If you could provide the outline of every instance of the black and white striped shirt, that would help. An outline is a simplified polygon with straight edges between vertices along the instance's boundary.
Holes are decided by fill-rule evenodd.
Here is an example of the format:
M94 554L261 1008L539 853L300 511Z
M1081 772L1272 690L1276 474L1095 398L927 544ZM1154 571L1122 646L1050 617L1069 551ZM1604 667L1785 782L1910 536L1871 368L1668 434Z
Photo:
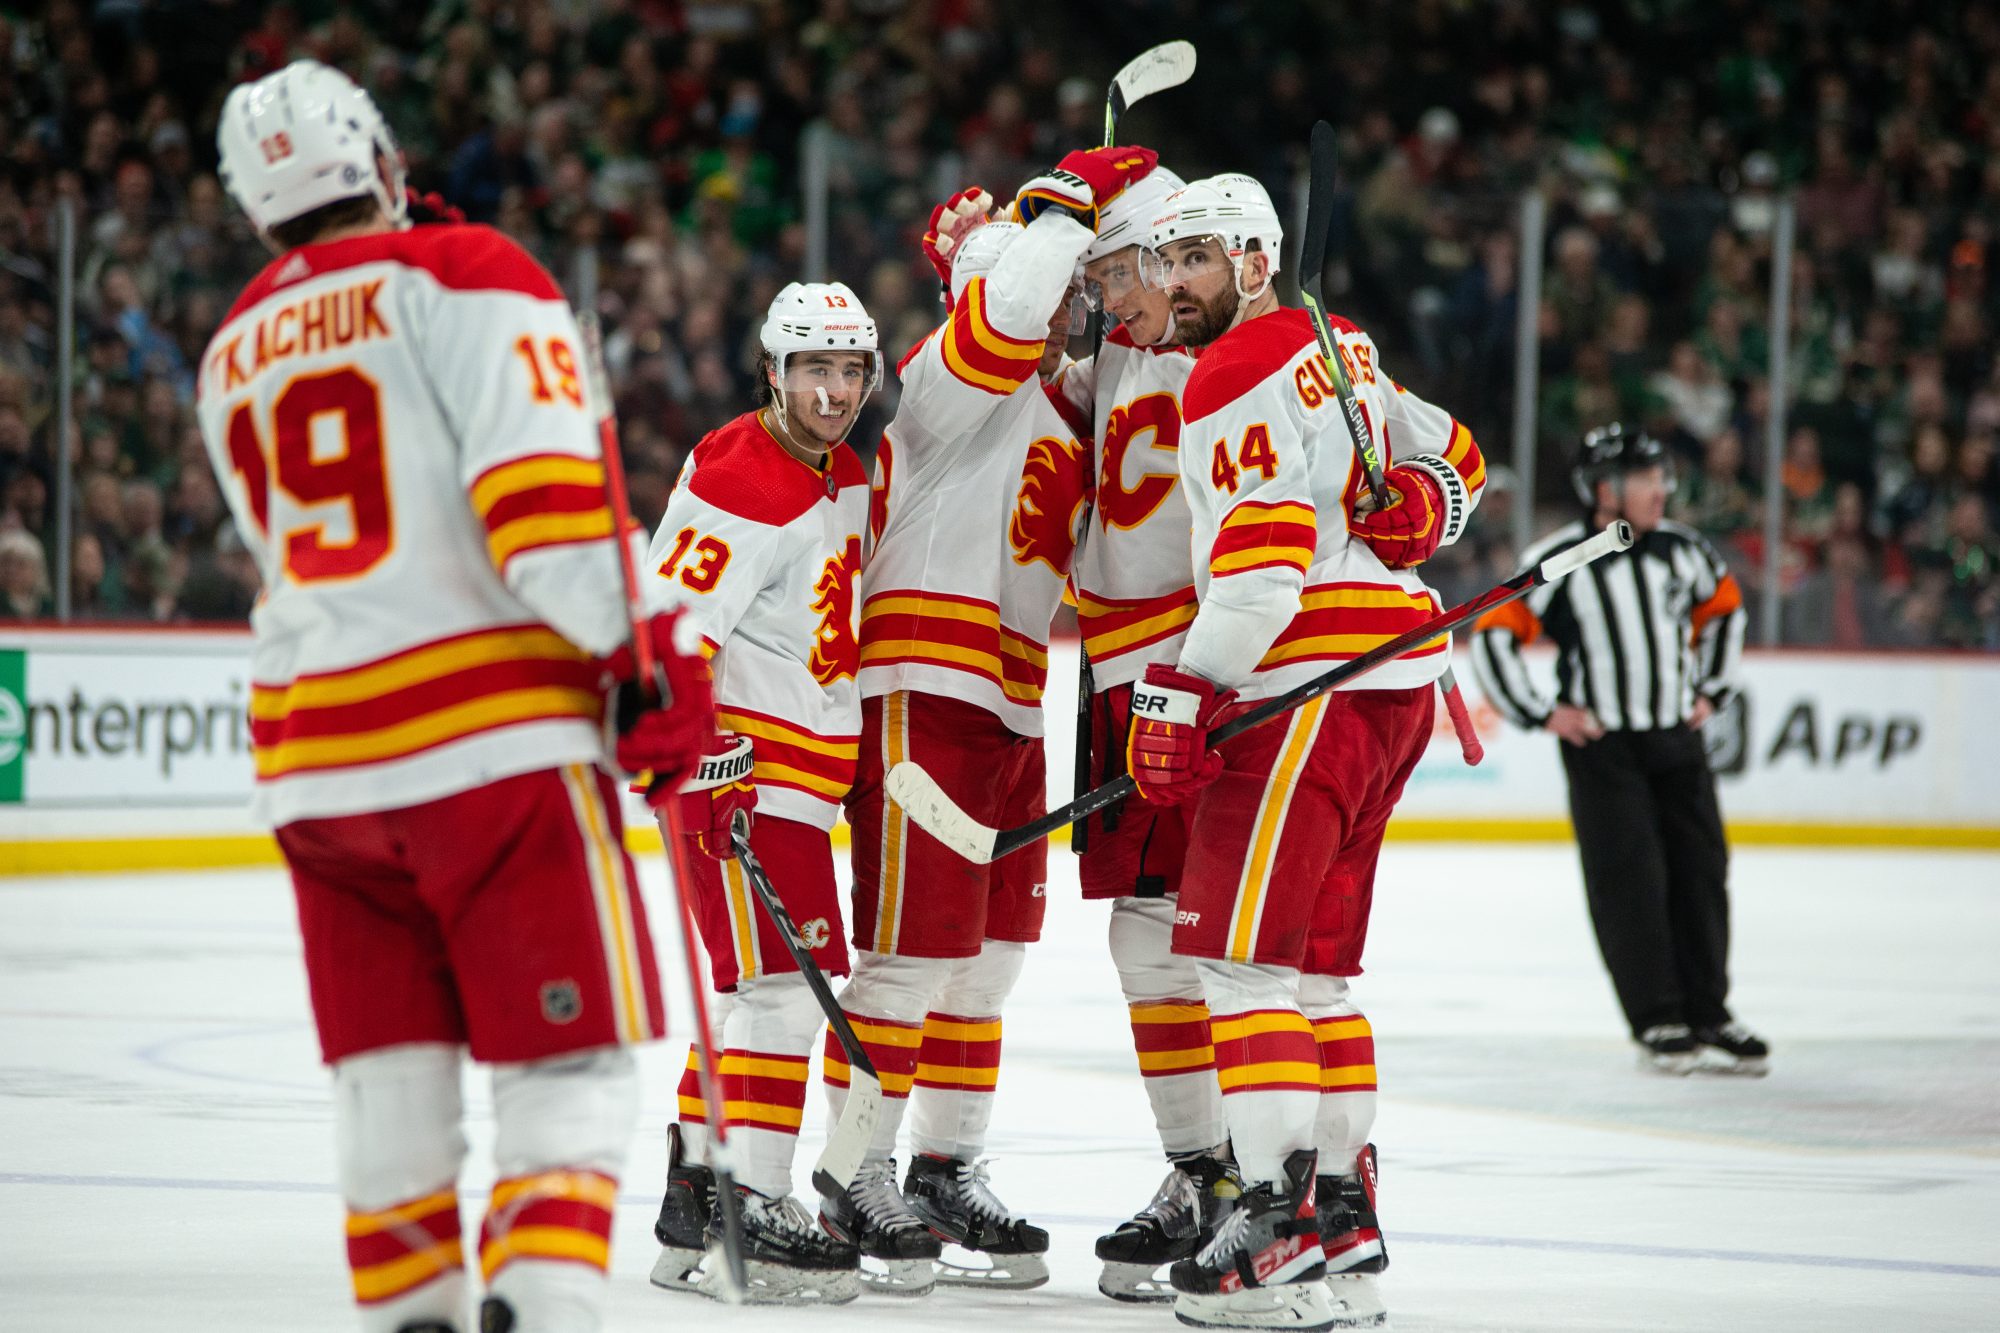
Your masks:
M1482 686L1495 708L1518 726L1541 728L1558 702L1588 709L1606 730L1655 730L1684 723L1698 695L1719 703L1727 696L1741 655L1746 620L1740 589L1713 546L1699 533L1679 523L1664 522L1625 552L1609 556L1482 617L1474 626L1472 659ZM1519 649L1545 634L1558 648L1556 694L1552 700L1533 681ZM1594 526L1578 519L1528 549L1524 569L1592 536Z

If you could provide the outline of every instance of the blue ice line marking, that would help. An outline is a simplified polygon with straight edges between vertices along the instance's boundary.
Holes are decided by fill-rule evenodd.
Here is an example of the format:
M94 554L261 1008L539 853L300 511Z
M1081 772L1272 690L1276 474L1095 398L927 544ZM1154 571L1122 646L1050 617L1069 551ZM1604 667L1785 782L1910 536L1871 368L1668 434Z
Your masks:
M1630 1243L1396 1231L1392 1235L1402 1243L1494 1248L1510 1248L1648 1258L1698 1260L2000 1279L2000 1266L1856 1257L1647 1245ZM172 1190L338 1195L335 1185L320 1182L68 1174L0 1171L0 1185L94 1187ZM1040 1214L1044 1222L1100 1228L1122 1219L1072 1214ZM655 1195L620 1193L619 1205L655 1207ZM483 1191L461 1191L463 1200L484 1199Z

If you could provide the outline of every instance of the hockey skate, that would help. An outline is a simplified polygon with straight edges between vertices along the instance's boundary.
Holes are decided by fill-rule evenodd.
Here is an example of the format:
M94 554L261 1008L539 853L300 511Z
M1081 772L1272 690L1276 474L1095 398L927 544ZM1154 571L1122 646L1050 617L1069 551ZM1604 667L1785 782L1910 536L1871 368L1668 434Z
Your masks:
M942 1245L923 1220L913 1211L895 1182L896 1162L892 1158L882 1163L865 1163L849 1188L837 1195L822 1197L820 1223L831 1236L856 1246L864 1262L859 1273L860 1281L869 1291L900 1296L924 1296L934 1290ZM875 1262L884 1270L877 1273Z
M1377 1153L1373 1144L1363 1146L1355 1161L1356 1180L1330 1174L1317 1176L1315 1194L1321 1240L1330 1274L1380 1274L1389 1264L1376 1210L1377 1178Z
M1683 1076L1693 1071L1698 1060L1698 1049L1691 1029L1686 1024L1663 1024L1647 1028L1636 1038L1640 1047L1639 1060L1642 1069L1672 1076Z
M654 1232L662 1248L651 1271L651 1283L666 1289L698 1293L698 1274L706 1252L706 1232L716 1210L716 1184L710 1168L685 1162L680 1125L670 1123L667 1186Z
M1115 1300L1131 1302L1163 1302L1173 1300L1174 1290L1158 1269L1192 1255L1213 1236L1222 1219L1241 1193L1241 1184L1222 1147L1203 1152L1171 1156L1172 1169L1147 1206L1096 1242L1096 1255L1103 1263L1098 1285L1101 1293Z
M834 1305L853 1301L861 1293L856 1247L822 1232L801 1204L789 1194L775 1198L739 1185L746 1290L743 1296L751 1304ZM705 1267L696 1287L705 1295L720 1299L726 1275L719 1260ZM712 1245L720 1247L722 1220L718 1209L709 1219L708 1238Z
M1247 1188L1214 1237L1198 1254L1174 1263L1170 1279L1177 1294L1173 1311L1180 1323L1203 1328L1322 1330L1335 1327L1336 1310L1329 1290L1313 1200L1316 1154L1302 1149L1286 1158L1283 1186L1261 1183Z
M911 1208L941 1241L987 1256L988 1267L974 1267L940 1256L936 1281L941 1284L1028 1290L1045 1284L1050 1276L1044 1256L1050 1243L1047 1231L1013 1215L989 1188L985 1164L919 1153L912 1161L903 1189Z
M1769 1047L1767 1042L1744 1024L1732 1020L1717 1027L1701 1027L1693 1030L1693 1041L1699 1046L1697 1072L1762 1078L1769 1073Z

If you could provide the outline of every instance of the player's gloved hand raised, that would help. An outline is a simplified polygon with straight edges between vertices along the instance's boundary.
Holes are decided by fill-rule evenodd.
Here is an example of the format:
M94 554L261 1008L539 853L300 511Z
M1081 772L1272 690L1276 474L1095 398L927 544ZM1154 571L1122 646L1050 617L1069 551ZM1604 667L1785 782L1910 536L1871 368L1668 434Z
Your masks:
M437 191L419 195L414 189L405 186L406 215L413 226L440 223L463 224L467 221L464 211L448 203Z
M1236 698L1235 690L1218 690L1211 682L1163 663L1154 663L1132 690L1131 725L1127 745L1127 767L1143 799L1163 804L1179 804L1193 798L1222 772L1222 755L1208 748L1207 734L1216 715Z
M734 854L730 833L732 819L737 811L751 812L758 798L752 779L753 755L751 738L731 733L720 733L710 751L703 756L694 774L683 785L679 794L682 834L703 853L718 860L729 860Z
M948 294L950 289L953 255L966 236L989 220L992 203L991 195L980 186L970 186L960 191L945 202L934 207L922 245L925 254L936 271Z
M716 729L713 689L708 668L695 643L681 644L682 613L678 609L653 616L644 627L664 676L667 702L663 707L653 681L637 681L634 653L629 645L622 645L602 663L616 689L611 712L617 735L613 755L623 771L644 776L649 803L656 805L673 794L712 747Z
M1026 224L1052 207L1068 211L1093 230L1097 227L1099 211L1135 180L1148 174L1157 164L1157 153L1144 147L1124 146L1071 151L1055 168L1025 183L1013 203L1015 219Z
M1389 570L1407 569L1421 563L1436 551L1444 532L1443 496L1436 480L1425 471L1411 466L1393 466L1384 474L1389 496L1388 504L1377 508L1371 494L1364 491L1348 521L1349 532L1366 544Z

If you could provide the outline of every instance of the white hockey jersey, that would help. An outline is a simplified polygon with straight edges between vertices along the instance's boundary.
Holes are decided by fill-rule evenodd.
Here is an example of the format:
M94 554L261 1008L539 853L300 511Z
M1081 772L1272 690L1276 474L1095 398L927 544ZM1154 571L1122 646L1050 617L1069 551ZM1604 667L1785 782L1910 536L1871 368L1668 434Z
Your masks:
M1180 471L1193 519L1193 553L1200 606L1181 652L1180 667L1255 699L1278 695L1421 624L1443 608L1414 570L1388 570L1365 543L1350 536L1347 520L1367 483L1305 311L1287 307L1242 324L1203 351L1184 393ZM1469 432L1442 410L1401 389L1381 371L1372 340L1352 324L1333 317L1336 344L1385 466L1418 453L1443 459L1465 481L1468 519L1486 481L1482 457ZM1446 635L1362 677L1351 688L1400 689L1429 684L1449 665L1450 639Z
M1177 456L1181 438L1181 396L1196 362L1193 351L1179 347L1138 347L1122 327L1110 333L1095 356L1066 369L1058 382L1066 398L1085 412L1096 427L1093 453L1094 497L1072 575L1080 628L1096 691L1140 680L1150 662L1176 662L1197 605L1189 536L1192 519L1179 480Z
M528 771L602 759L600 671L592 660L628 637L595 420L586 404L574 321L551 277L510 239L487 227L432 226L302 247L273 262L243 293L205 351L198 378L198 415L210 458L265 585L253 621L251 724L257 782L254 809L273 824L408 806Z
M757 812L831 829L856 772L860 726L856 600L871 498L865 471L848 444L838 444L818 470L789 455L754 411L704 437L687 462L648 554L650 603L683 606L703 640L715 676L719 728L752 737Z
M1087 463L1082 431L1067 420L1037 375L1051 311L1058 305L1091 232L1072 217L1050 211L1027 226L986 275L969 281L949 320L918 344L900 366L902 400L876 456L877 532L864 584L860 688L868 698L906 689L960 699L988 709L1019 735L1041 736L1049 625L1062 597L1086 500Z

